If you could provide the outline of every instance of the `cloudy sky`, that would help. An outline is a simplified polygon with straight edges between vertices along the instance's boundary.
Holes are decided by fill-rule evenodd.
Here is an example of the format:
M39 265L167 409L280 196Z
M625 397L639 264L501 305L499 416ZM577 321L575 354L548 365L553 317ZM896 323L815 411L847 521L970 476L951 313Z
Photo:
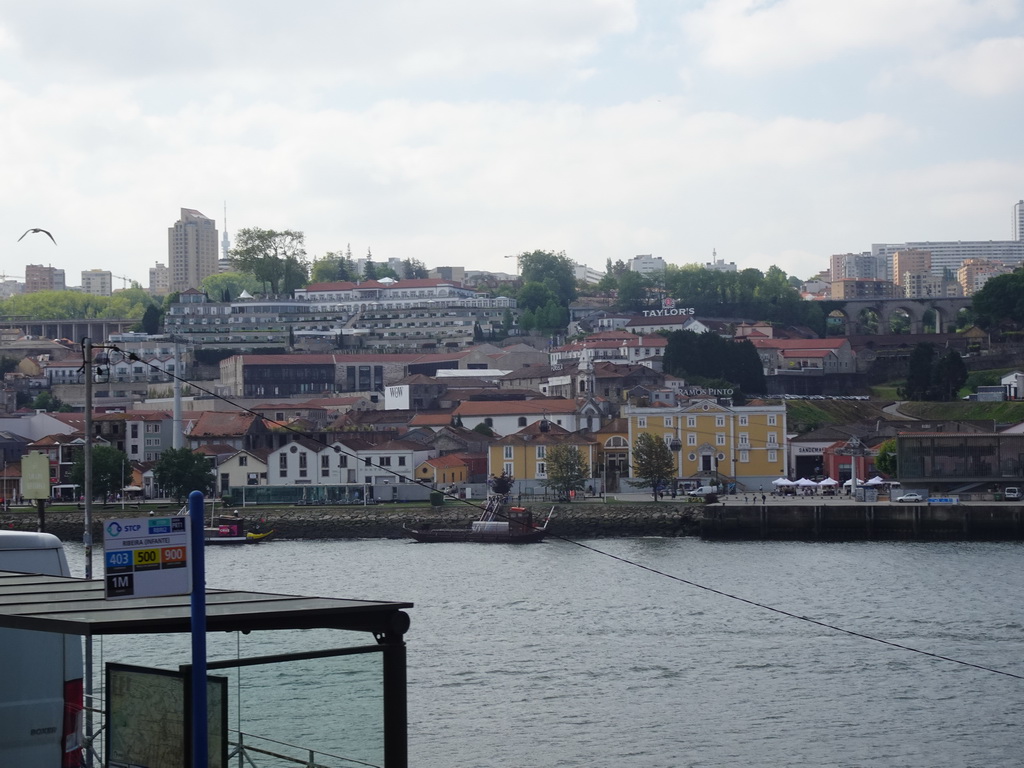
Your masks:
M26 262L67 269L68 284L78 284L80 270L100 267L147 284L149 266L167 259L167 231L182 207L195 208L227 226L302 229L310 257L350 247L355 255L421 259L426 265L514 271L513 254L532 249L564 250L573 260L603 269L606 261L650 253L676 264L707 262L713 253L744 268L776 265L803 278L825 267L829 254L866 251L876 241L1010 239L1012 205L1024 196L1024 4L1019 0L676 0L373 0L171 2L14 0L0 4L0 223L0 273L20 275ZM50 229L58 246L37 235L15 242L28 226Z

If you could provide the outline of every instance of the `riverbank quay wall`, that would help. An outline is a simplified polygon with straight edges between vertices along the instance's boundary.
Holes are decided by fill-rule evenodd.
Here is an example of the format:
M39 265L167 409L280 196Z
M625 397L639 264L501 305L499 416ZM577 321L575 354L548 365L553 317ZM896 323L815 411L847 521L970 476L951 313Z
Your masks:
M882 540L950 541L955 540L1024 540L1024 524L1020 505L923 505L868 504L786 505L725 504L701 505L662 501L639 503L575 503L555 505L549 526L550 536L571 539L643 536L697 536L711 540L796 540L819 541ZM274 529L276 539L402 538L405 526L468 527L480 513L475 507L448 504L436 509L429 506L383 505L364 507L245 507L238 512L250 525L258 521L266 529ZM46 513L46 529L66 542L83 540L83 512L51 510ZM37 522L36 512L25 507L0 514L0 527L34 532ZM93 541L101 541L105 521L147 515L148 511L106 509L93 512ZM542 522L551 507L534 510L535 519Z
M700 519L699 536L711 540L800 540L817 541L912 540L917 541L1024 540L1021 507L1017 505L907 504L829 504L819 505L707 505Z

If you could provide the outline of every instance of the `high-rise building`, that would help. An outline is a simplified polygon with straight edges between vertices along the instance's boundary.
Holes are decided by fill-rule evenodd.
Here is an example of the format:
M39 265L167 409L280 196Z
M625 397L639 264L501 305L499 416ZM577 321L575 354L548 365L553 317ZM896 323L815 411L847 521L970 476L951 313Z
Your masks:
M893 272L892 282L904 288L913 278L932 274L932 256L929 251L909 248L896 251L892 256Z
M197 210L182 208L180 218L168 231L168 265L171 291L180 291L199 287L204 278L218 273L218 236L214 220L208 218Z
M52 290L66 290L65 270L39 265L25 265L25 293Z
M971 258L964 261L957 273L957 278L963 289L963 295L971 296L983 287L988 280L995 276L1011 272L1012 268L998 262L988 260Z
M885 279L887 273L884 260L876 257L869 253L832 254L830 261L830 281L837 281L847 279Z
M1013 239L1016 241L1024 241L1024 200L1020 200L1014 207L1013 212Z
M89 294L97 296L110 296L112 293L112 273L107 270L94 269L81 272L81 281L82 291Z
M170 274L167 266L160 263L155 263L155 266L149 269L149 294L156 296L167 296L170 292Z

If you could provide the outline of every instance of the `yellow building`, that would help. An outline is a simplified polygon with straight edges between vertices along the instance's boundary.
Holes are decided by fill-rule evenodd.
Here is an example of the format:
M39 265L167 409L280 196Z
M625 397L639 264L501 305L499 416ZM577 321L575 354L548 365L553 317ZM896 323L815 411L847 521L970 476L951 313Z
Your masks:
M519 431L501 438L490 446L488 454L488 473L495 475L508 474L515 477L515 493L539 493L545 491L544 481L548 480L546 455L550 447L558 445L573 445L581 452L585 467L589 468L588 479L592 481L597 457L597 441L586 435L571 432L556 424L544 420L531 424Z
M675 456L678 479L721 484L735 483L737 491L771 490L773 481L785 475L786 462L786 410L784 405L727 405L714 397L697 397L679 406L626 406L622 412L628 423L628 437L631 448L641 433L647 432L665 441Z
M449 454L429 459L416 468L415 475L417 481L429 483L435 485L465 484L469 476L469 469L464 459L454 454Z

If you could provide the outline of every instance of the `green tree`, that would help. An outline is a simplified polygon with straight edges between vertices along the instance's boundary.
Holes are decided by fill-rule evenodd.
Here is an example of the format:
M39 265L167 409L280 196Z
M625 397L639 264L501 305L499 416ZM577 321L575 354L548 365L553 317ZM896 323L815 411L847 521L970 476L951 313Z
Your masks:
M878 448L878 453L875 459L875 467L881 472L890 477L898 477L898 468L897 441L894 437L880 444Z
M164 450L154 469L156 483L180 503L195 489L208 494L215 484L216 476L207 458L186 448Z
M531 282L541 283L555 294L557 302L567 307L577 296L574 265L564 252L555 253L537 250L520 254L518 258L521 278L524 285Z
M996 276L988 280L980 290L976 292L972 298L972 309L979 327L986 329L1003 328L1018 330L1024 327L1024 269L1017 268L1014 272Z
M936 360L932 373L932 383L929 394L930 399L948 401L957 399L961 389L967 381L968 373L966 366L958 351L950 348L945 355Z
M649 306L649 294L651 286L650 281L638 272L628 271L619 276L616 303L617 308L625 312L640 312Z
M409 258L402 261L402 279L425 279L429 277L429 273L426 267L422 261L413 258Z
M236 245L230 252L232 262L237 269L255 276L262 283L269 286L271 293L276 294L290 291L308 284L308 272L303 232L289 230L277 231L258 228L242 228L236 234Z
M632 447L632 456L633 474L638 480L628 480L629 484L635 487L643 487L650 486L657 501L659 491L675 476L675 462L671 451L664 441L651 433L643 432L637 438Z
M245 291L254 296L260 293L263 289L263 283L253 275L245 272L231 271L208 276L202 281L200 289L215 300L234 301ZM226 291L227 299L223 298Z
M35 398L32 403L32 409L43 410L50 412L58 412L65 405L60 399L50 391L42 391Z
M532 281L523 284L517 295L517 303L521 309L535 311L545 306L551 301L558 301L557 294L549 287L540 282Z
M916 345L912 351L908 361L908 369L907 378L904 384L898 391L900 396L908 400L929 400L932 387L932 381L935 347L930 343L923 342Z
M336 282L355 282L360 276L354 264L350 250L344 253L338 252L328 252L321 258L314 261L311 270L311 281L315 283Z
M111 496L123 491L124 486L130 484L132 470L127 454L113 447L100 445L92 448L92 489L94 498ZM84 455L80 454L73 464L70 477L72 482L80 486L84 486L85 471L84 464Z
M163 314L160 308L154 305L150 305L144 312L140 324L141 330L145 333L153 335L158 333L162 322Z
M544 459L546 466L546 479L542 481L544 486L551 489L560 497L570 498L570 492L583 490L589 474L587 463L581 451L576 446L563 444L549 446L546 450Z

